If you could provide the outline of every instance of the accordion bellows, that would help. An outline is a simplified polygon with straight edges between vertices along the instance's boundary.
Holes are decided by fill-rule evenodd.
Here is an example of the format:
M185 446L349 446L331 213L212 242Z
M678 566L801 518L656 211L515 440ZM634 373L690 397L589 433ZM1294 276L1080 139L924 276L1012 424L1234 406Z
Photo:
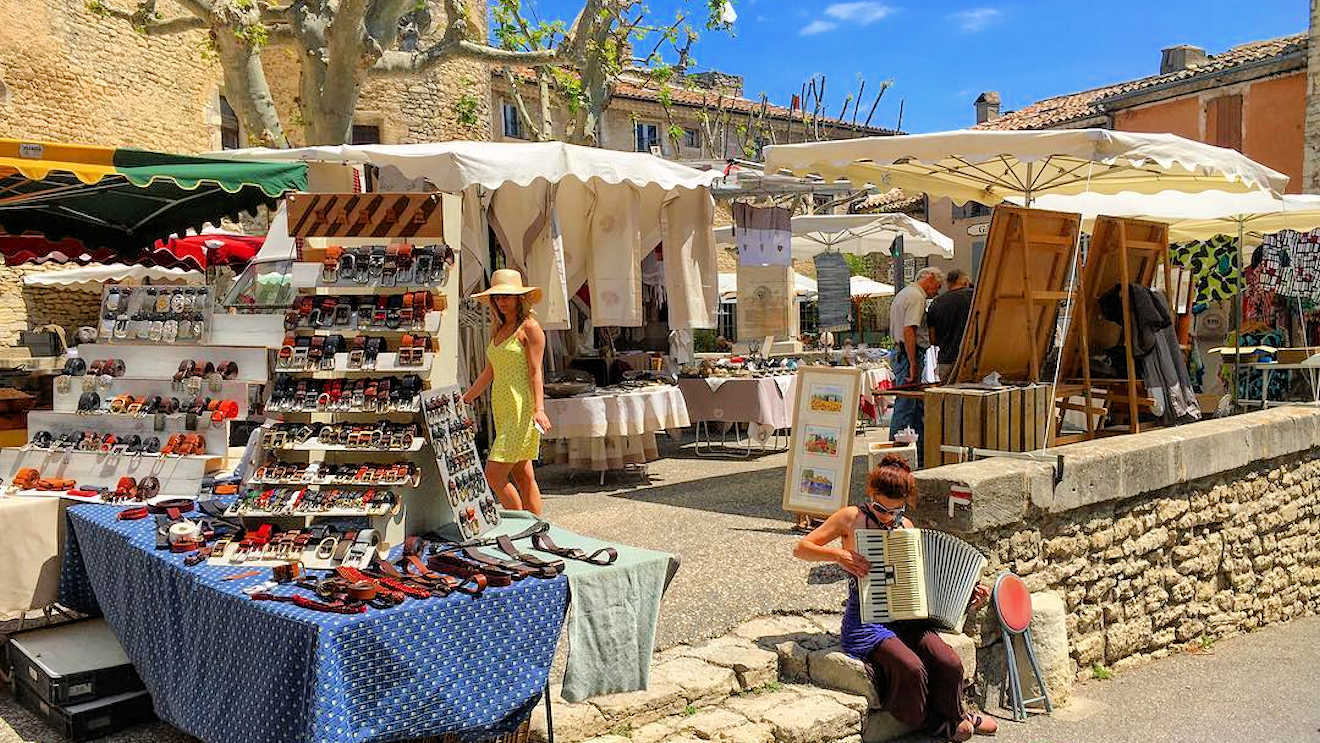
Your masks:
M930 619L946 629L961 631L969 600L987 562L985 556L969 544L949 534L931 530L905 528L889 530L877 529L860 529L855 531L857 551L870 561L871 569L867 577L859 581L859 607L862 623L880 623L917 619Z

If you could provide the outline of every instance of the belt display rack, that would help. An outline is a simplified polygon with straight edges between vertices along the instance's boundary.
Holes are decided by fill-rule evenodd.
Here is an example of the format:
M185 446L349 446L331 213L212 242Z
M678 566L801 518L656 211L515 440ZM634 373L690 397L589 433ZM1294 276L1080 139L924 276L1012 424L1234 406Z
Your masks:
M30 412L26 445L0 450L0 477L10 495L62 497L81 502L139 505L149 500L196 496L207 473L219 468L228 454L232 422L247 419L269 378L266 348L209 345L187 333L176 334L171 327L169 344L150 339L140 342L127 338L78 346L53 381L52 410ZM188 311L191 302L209 310L206 290L121 286L105 288L102 306L125 312L127 304L146 297L165 298L166 311Z
M294 281L296 294L285 317L283 340L274 339L273 377L265 407L267 417L246 476L225 515L251 522L274 522L281 529L308 529L332 519L347 519L376 536L381 548L401 544L406 536L448 523L459 524L464 510L453 508L437 483L451 482L442 455L438 458L423 421L422 403L432 384L435 360L446 351L438 333L447 303L444 289L457 256L440 238L368 238L328 239L309 236L291 270L295 277L316 277ZM482 513L470 528L456 527L465 534L478 534L489 522Z

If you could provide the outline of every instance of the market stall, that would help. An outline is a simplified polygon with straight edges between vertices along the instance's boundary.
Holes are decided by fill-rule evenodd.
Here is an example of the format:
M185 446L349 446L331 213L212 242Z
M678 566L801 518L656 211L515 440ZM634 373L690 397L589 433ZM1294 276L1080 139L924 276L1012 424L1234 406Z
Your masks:
M686 404L678 388L666 383L599 388L570 397L546 399L546 412L555 425L543 439L541 457L544 463L566 463L572 468L600 472L602 482L606 471L637 467L644 469L646 463L660 458L656 435L662 432L677 437L682 429L691 425Z
M1046 194L1117 193L1155 194L1164 191L1280 194L1288 178L1233 151L1169 135L1093 130L1050 131L953 131L897 138L873 138L768 147L766 169L861 184L877 184L992 206L1014 196L1030 207ZM1084 359L1077 379L1058 380L1065 362L1046 369L1046 356L1053 343L1056 318L1064 317L1063 341L1084 350L1090 309L1078 308L1083 320L1072 330L1073 301L1096 287L1075 291L1074 277L1107 276L1111 258L1123 269L1115 275L1121 283L1132 280L1128 265L1130 250L1154 245L1159 236L1126 238L1123 225L1116 225L1106 249L1089 251L1093 266L1078 262L1079 217L1060 212L996 210L968 325L977 331L966 333L953 376L956 382L971 383L996 370L1008 384L1031 385L1048 381L1058 396L1056 413L1034 416L1035 435L1015 437L1021 446L1049 445L1054 439L1058 418L1072 411L1074 394L1085 395L1086 436L1097 435L1088 360ZM933 424L924 446L926 462L939 457L943 421L936 421L929 406L923 416ZM1128 403L1149 399L1135 377L1129 352L1123 397ZM1132 348L1129 306L1125 294L1120 322L1128 334L1120 347ZM1137 430L1136 412L1129 412L1129 430ZM932 391L912 390L901 393L919 398ZM980 441L960 442L963 449L981 447ZM1080 344L1072 340L1073 332L1081 332ZM1072 363L1068 348L1060 358Z
M796 375L790 372L751 376L705 376L680 378L679 384L689 417L697 426L697 443L695 451L700 456L714 456L719 449L728 449L730 431L735 443L743 437L738 434L741 429L746 439L744 447L739 450L743 456L750 456L753 439L763 448L775 433L792 427L791 402L794 394ZM715 437L721 435L721 443L717 446Z

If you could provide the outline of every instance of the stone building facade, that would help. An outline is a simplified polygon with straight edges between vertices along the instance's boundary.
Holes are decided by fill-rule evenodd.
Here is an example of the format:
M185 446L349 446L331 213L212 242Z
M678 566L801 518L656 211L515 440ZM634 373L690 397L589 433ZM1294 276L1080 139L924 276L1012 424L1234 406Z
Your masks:
M720 160L731 157L759 160L762 146L819 139L828 140L896 134L892 130L848 120L822 118L809 134L799 111L744 97L742 77L724 73L709 72L691 75L672 84L663 92L636 76L626 74L616 84L601 125L600 147L624 151L648 151L654 145L662 156L682 160ZM502 70L493 70L492 74L491 138L496 141L523 141L533 136L518 116L513 88ZM540 117L539 92L530 71L515 74L529 116ZM551 111L553 138L563 139L566 123L565 106L556 101ZM758 135L754 131L762 120L768 130Z
M205 32L147 37L134 31L126 22L89 12L86 0L0 0L0 85L0 137L145 148L194 154L247 143L232 116L225 115L221 69L208 54ZM490 76L485 64L455 60L436 67L423 78L371 80L360 98L354 131L365 141L397 143L490 138ZM18 331L50 321L72 329L89 322L84 293L26 289L20 284L23 272L54 267L0 266L0 347L18 344ZM291 140L304 145L295 106L298 69L292 50L275 46L263 53L267 74ZM161 0L158 9L166 18L185 12L171 0ZM486 20L478 2L472 21L484 32ZM445 28L443 12L435 7L431 29ZM133 7L131 0L105 0L126 10Z

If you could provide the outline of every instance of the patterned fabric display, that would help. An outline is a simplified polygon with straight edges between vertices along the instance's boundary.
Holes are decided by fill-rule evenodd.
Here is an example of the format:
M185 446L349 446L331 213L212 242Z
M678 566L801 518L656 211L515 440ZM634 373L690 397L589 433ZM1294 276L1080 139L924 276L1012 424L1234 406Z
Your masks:
M1320 297L1320 235L1316 232L1300 233L1289 229L1265 236L1259 251L1259 261L1253 260L1253 265L1259 270L1258 279L1261 286L1283 296L1313 299Z
M204 741L376 741L409 739L454 732L467 740L514 729L537 703L546 682L567 606L567 578L529 579L473 597L465 595L407 601L398 607L350 616L315 612L286 603L253 602L240 589L269 580L270 572L224 583L221 578L244 571L240 566L182 566L183 556L154 549L154 520L117 521L118 507L86 504L70 508L66 554L83 558L79 567L66 563L61 579L61 597L76 598L80 583L95 586L97 601L152 696L159 717ZM302 591L280 585L274 593Z
M1171 261L1191 271L1195 280L1193 303L1197 304L1223 300L1232 297L1236 292L1240 263L1236 240L1225 235L1218 235L1208 240L1171 245Z

